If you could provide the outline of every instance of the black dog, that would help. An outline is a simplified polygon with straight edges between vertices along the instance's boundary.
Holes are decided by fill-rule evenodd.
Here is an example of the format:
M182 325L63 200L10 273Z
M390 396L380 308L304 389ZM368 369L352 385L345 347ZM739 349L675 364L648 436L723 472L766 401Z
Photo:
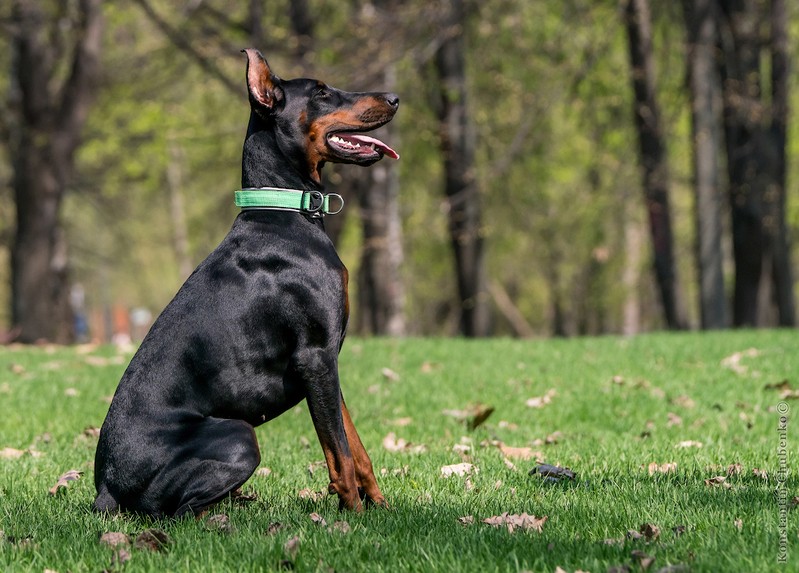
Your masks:
M310 79L281 80L273 74L260 52L248 48L247 80L251 112L243 153L241 205L246 205L223 241L193 273L155 323L121 379L100 434L95 461L96 511L130 510L158 516L196 513L239 489L259 465L260 454L253 428L282 414L305 398L329 469L329 492L338 494L340 508L362 510L362 500L382 505L386 502L375 480L371 462L352 423L341 393L337 362L348 320L348 275L324 229L320 214L330 210L330 199L322 193L321 170L326 161L370 165L386 155L397 158L397 153L377 139L355 133L372 130L392 120L400 100L392 93L347 93ZM245 191L268 186L270 191Z

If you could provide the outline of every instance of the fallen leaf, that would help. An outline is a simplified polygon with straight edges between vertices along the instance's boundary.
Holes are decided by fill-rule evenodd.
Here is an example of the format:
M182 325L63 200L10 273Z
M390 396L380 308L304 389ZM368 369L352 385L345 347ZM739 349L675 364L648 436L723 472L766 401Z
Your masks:
M764 480L768 480L768 474L766 470L762 470L758 468L753 468L752 472L755 477L758 477Z
M231 533L236 530L230 522L229 516L225 514L216 514L208 517L205 521L207 528L225 533Z
M712 478L706 479L704 481L705 485L711 487L721 485L728 488L731 487L730 484L726 483L726 476L717 476Z
M759 356L760 352L754 348L750 348L744 351L737 352L721 360L721 366L729 369L739 375L743 375L748 372L748 368L741 364L743 358L750 358Z
M87 437L94 438L99 438L100 432L100 428L98 428L93 426L89 426L83 429L82 435Z
M552 399L556 394L556 390L550 388L543 396L530 398L526 402L526 406L533 408L541 408L550 403L551 403Z
M442 369L442 364L428 361L426 361L421 364L420 371L423 373L429 373Z
M416 445L409 442L402 438L397 439L395 432L390 432L385 437L382 442L384 448L391 452L423 453L427 450L426 446L423 444Z
M471 514L466 516L458 517L458 521L461 525L465 526L469 526L473 524L474 524L474 518Z
M500 515L484 519L481 522L497 527L504 525L508 528L509 533L513 533L516 528L541 532L544 524L547 520L548 516L537 517L526 513L510 515L506 512Z
M127 534L120 532L105 532L99 538L99 544L111 547L116 547L122 545L126 546L131 544L130 538Z
M465 476L470 474L479 472L479 468L470 463L464 463L449 465L441 467L441 473L443 477L448 478L453 475L460 476Z
M314 491L308 488L304 488L298 492L298 498L306 500L313 502L317 502L325 498L326 494L320 491Z
M686 395L680 395L672 400L672 403L687 409L691 409L695 407L695 401Z
M682 418L673 412L669 412L667 415L668 419L667 423L667 427L679 426L683 424Z
M734 526L740 531L742 531L743 527L743 523L741 519L735 519L734 522Z
M267 477L271 475L272 471L269 467L263 467L258 469L255 473L256 476L261 477Z
M317 525L323 526L323 527L327 525L327 523L325 519L319 514L315 512L314 512L309 515L309 516L312 522Z
M631 552L631 556L634 560L638 562L642 570L646 570L652 565L655 560L655 558L648 555L641 550L636 549Z
M13 363L9 365L9 369L12 373L17 374L22 374L26 371L25 367L21 365L16 363Z
M686 440L687 441L682 441L675 445L676 448L703 448L703 443L698 441Z
M764 390L773 390L788 391L792 391L793 389L790 383L787 379L785 379L778 383L767 384L764 386Z
M636 530L632 530L628 530L626 535L627 539L630 539L634 541L637 540L644 538L643 534Z
M348 522L344 521L335 521L330 530L338 532L344 534L351 533L351 527Z
M464 409L446 409L442 411L443 414L457 419L466 423L467 427L470 431L475 429L485 422L494 411L494 407L477 403Z
M535 451L529 447L516 447L500 444L499 449L506 458L524 460L534 459L539 460L543 459L543 454L539 451Z
M399 374L391 369L386 367L381 370L381 375L389 381L394 382L399 382L400 378Z
M78 480L83 474L83 472L78 470L69 470L63 474L59 477L56 483L49 491L50 495L55 495L59 490L63 488L67 488L69 482Z
M17 459L21 457L27 453L27 451L15 449L16 448L4 447L0 452L0 459Z
M564 478L571 480L575 480L576 474L569 468L564 468L548 464L540 464L529 471L529 475L537 474L546 478L553 478L557 480Z
M73 388L68 388L64 390L64 395L68 397L76 397L80 395L79 391L77 389Z
M676 472L677 464L673 462L670 462L662 464L658 464L655 462L653 462L648 465L648 473L650 476L656 473L672 473Z
M673 532L676 537L680 537L686 530L686 526L684 525L678 525L674 527L671 528Z
M285 553L289 556L292 561L296 558L300 547L300 540L298 536L294 536L285 542L283 548Z
M727 471L727 476L739 475L739 474L743 473L743 467L740 463L736 463L728 466Z
M111 564L111 570L113 570L131 559L131 554L127 549L123 548L118 548L113 554Z
M639 528L639 532L645 537L647 541L651 541L657 539L660 535L660 531L659 527L653 524L649 523L645 523Z
M166 548L171 542L171 538L164 531L156 529L148 529L141 532L136 538L134 542L134 547L137 549L153 551L160 551Z
M395 419L390 423L393 425L399 427L405 427L409 425L414 421L411 417L402 417L400 418Z
M274 535L279 531L286 528L287 526L279 522L274 522L269 524L266 531L266 535Z

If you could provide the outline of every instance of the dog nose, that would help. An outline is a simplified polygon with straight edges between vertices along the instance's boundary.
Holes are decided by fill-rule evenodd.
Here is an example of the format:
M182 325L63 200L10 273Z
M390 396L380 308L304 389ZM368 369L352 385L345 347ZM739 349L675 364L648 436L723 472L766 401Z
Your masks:
M384 96L386 101L391 107L396 109L399 105L399 96L393 93L389 93Z

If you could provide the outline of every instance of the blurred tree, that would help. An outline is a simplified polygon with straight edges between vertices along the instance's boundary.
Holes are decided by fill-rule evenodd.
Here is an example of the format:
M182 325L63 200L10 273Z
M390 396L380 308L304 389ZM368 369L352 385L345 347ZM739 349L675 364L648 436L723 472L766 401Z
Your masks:
M632 82L635 96L634 116L639 138L639 158L643 174L643 185L649 219L651 239L654 257L654 268L666 324L671 329L685 328L686 324L677 274L669 197L669 169L661 115L656 95L651 17L648 0L626 0L625 21L628 35Z
M61 219L62 201L74 174L74 157L81 140L81 132L98 88L102 31L101 0L85 0L67 3L42 0L15 0L12 11L11 29L13 57L9 92L8 137L16 211L16 233L11 252L12 292L12 323L17 339L23 342L39 341L70 342L75 334L69 299L70 290L67 242Z
M467 9L462 0L449 0L442 3L445 13L440 44L436 52L435 65L439 78L439 91L438 114L440 122L440 144L443 157L450 239L456 262L455 266L460 304L460 327L462 334L473 337L490 335L490 311L484 256L479 187L475 169L475 137L468 103L465 57L466 51L465 32Z
M733 325L738 326L756 326L772 322L787 326L795 325L795 308L792 273L785 219L786 185L786 134L788 107L788 65L787 16L784 0L773 0L769 3L755 0L719 0L719 44L722 52L721 73L724 98L724 119L735 269L735 287L733 299ZM764 79L763 69L768 64L771 70L770 78ZM778 315L776 321L770 321L767 313ZM770 91L762 87L770 84Z
M728 303L724 286L722 242L721 183L719 161L722 143L720 125L721 90L716 61L717 33L716 29L717 13L716 0L683 0L683 13L686 26L687 60L692 117L692 134L695 196L696 200L696 260L699 282L699 304L702 329L715 329L728 327L727 310Z

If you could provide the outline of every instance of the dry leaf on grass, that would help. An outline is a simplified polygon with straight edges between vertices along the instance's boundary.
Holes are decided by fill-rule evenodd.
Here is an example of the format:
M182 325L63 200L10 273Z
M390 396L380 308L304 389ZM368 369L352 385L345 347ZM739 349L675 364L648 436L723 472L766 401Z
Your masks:
M726 476L716 476L716 477L705 479L704 482L706 486L711 487L720 486L727 489L731 488L732 486L730 483L726 482Z
M743 523L741 519L735 519L734 522L734 526L740 531L742 531L743 527Z
M645 571L654 563L655 559L654 557L648 555L644 552L636 549L631 552L631 556L634 560L638 562L642 570Z
M286 525L279 522L274 522L269 524L265 533L267 535L274 535L279 531L286 528Z
M556 481L564 478L569 480L573 480L576 478L576 474L569 468L563 468L558 466L547 464L540 464L529 471L529 475L537 474L545 478L555 479Z
M171 544L171 538L164 531L156 529L148 529L141 532L136 538L134 542L135 549L154 551L161 551Z
M100 428L92 426L87 426L82 432L82 436L92 438L99 438L100 432Z
M741 364L743 358L751 358L759 356L760 352L754 348L750 348L745 351L737 352L723 359L720 363L722 367L727 368L739 375L745 375L748 371L748 367Z
M256 476L261 477L267 477L271 475L272 471L270 468L266 467L260 467L255 473Z
M644 537L648 541L652 541L656 539L660 536L660 528L654 524L650 523L643 523L639 529L639 531Z
M312 522L315 524L323 527L327 525L327 523L325 519L319 514L315 512L314 512L309 515L309 516Z
M752 472L755 477L758 477L764 480L764 481L768 480L768 473L766 470L762 470L758 468L753 468Z
M21 457L28 452L25 450L21 450L9 447L4 447L0 452L0 459L17 459Z
M63 474L59 477L56 483L49 491L50 495L56 495L59 490L67 488L69 482L75 481L79 479L83 474L83 472L78 470L69 470Z
M679 426L683 424L682 418L673 412L669 412L667 415L668 419L667 423L667 427Z
M470 463L464 463L449 465L441 467L441 473L443 477L448 478L454 475L457 476L464 476L479 472L479 468Z
M482 522L495 527L499 527L505 525L508 529L509 533L513 533L515 529L532 530L541 532L544 524L548 518L547 516L538 517L526 513L510 515L506 512L498 516L494 516L482 520Z
M381 371L382 376L389 381L393 382L397 382L400 380L400 376L398 373L387 367L384 367Z
M229 516L225 514L215 514L206 518L205 522L207 529L214 530L224 533L231 533L235 531L234 527L230 522Z
M382 442L383 447L390 452L421 453L425 453L427 449L424 444L420 444L416 445L401 438L397 438L395 432L391 432L385 436Z
M298 536L294 536L285 542L283 547L284 551L292 561L295 559L299 551L300 545L300 539Z
M744 470L742 465L738 463L734 463L736 464L730 464L727 469L727 476L730 476L742 474Z
M499 448L502 453L506 458L522 460L529 460L533 459L538 460L542 460L543 456L542 452L536 451L529 447L516 447L510 446L500 443Z
M482 425L495 410L495 407L484 405L479 403L463 409L447 409L442 411L443 414L457 419L466 423L467 428L471 431Z
M298 492L298 497L301 499L307 500L315 503L323 499L328 495L323 492L319 491L314 491L308 488L304 488Z
M121 532L105 532L99 538L99 544L111 547L116 547L121 545L125 546L130 545L131 541L130 537L126 534Z
M474 524L474 518L471 514L466 516L458 517L458 521L461 525L465 526L469 526L473 524Z
M682 441L675 445L676 448L702 448L703 444L702 442L690 440L685 440L687 441Z
M341 533L346 534L351 532L351 527L348 522L344 521L336 521L329 530L332 531Z
M652 462L647 466L649 476L659 473L672 473L676 472L677 464L673 462L670 462L662 464L657 464L656 462Z
M556 394L556 390L550 388L543 396L530 398L526 402L526 406L533 408L541 408L550 403L551 403L552 399Z

